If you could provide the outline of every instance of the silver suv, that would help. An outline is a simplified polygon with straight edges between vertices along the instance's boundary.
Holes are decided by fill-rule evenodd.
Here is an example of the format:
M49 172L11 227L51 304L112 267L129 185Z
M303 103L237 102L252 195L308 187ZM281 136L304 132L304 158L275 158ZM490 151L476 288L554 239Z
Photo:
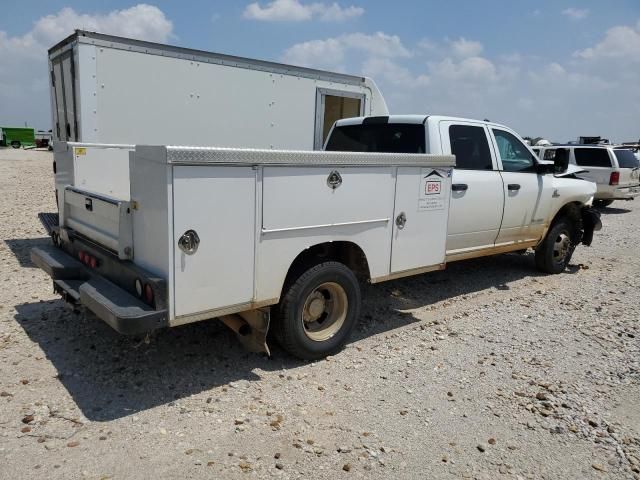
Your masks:
M628 149L615 148L611 146L581 145L554 145L552 146L537 146L533 148L541 160L554 160L556 153L559 149L567 150L569 155L569 162L579 167L584 168L585 172L577 174L582 178L595 182L598 186L593 205L603 207L609 205L616 200L631 200L640 195L640 163L632 150Z

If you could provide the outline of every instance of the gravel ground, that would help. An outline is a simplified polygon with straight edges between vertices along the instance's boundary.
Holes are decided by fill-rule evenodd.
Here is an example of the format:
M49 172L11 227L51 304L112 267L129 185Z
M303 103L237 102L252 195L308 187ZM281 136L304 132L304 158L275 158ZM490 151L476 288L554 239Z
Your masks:
M339 478L576 478L640 478L640 347L639 338L640 207L619 201L603 211L603 230L596 234L593 248L579 247L566 274L545 276L534 270L532 254L513 254L451 264L447 270L365 288L362 322L347 349L323 362L307 363L296 361L274 346L272 358L245 353L232 334L214 320L159 332L147 340L120 336L96 318L83 318L70 312L52 292L49 278L29 261L29 248L48 242L35 214L40 211L54 211L50 152L0 150L0 283L0 477L5 478Z

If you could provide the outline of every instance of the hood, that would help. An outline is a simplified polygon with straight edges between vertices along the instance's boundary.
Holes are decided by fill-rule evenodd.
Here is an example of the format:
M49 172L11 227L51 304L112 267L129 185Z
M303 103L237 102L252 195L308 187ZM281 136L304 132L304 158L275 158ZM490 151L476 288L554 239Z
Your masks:
M567 170L563 172L554 174L555 177L565 177L575 175L579 173L589 172L585 169L577 166L573 164L569 164ZM553 165L554 162L542 160L538 160L540 164Z

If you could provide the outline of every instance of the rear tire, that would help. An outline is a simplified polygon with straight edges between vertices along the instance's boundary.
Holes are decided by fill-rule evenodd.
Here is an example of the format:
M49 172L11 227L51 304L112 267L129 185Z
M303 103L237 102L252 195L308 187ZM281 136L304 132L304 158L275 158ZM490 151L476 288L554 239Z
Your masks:
M360 287L357 278L349 268L338 262L330 261L313 266L286 285L281 300L274 313L273 331L278 342L287 352L301 359L312 360L323 358L342 349L354 328L360 315L361 299Z
M570 261L576 246L576 240L578 236L577 228L574 222L565 216L553 223L542 243L535 249L535 262L538 269L546 273L555 274L563 272L566 268Z
M21 142L19 141L12 141L11 144L12 148L17 149L21 147Z
M613 200L601 199L597 199L593 201L593 205L596 207L601 208L607 207L613 203L615 201Z

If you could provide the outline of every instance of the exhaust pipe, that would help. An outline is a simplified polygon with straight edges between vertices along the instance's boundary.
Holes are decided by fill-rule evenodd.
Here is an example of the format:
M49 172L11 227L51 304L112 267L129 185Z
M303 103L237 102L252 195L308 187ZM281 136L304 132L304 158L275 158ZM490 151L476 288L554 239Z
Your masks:
M253 310L237 314L225 315L218 318L235 333L238 339L247 350L251 352L259 353L263 352L270 356L270 351L266 342L270 319L269 310Z

